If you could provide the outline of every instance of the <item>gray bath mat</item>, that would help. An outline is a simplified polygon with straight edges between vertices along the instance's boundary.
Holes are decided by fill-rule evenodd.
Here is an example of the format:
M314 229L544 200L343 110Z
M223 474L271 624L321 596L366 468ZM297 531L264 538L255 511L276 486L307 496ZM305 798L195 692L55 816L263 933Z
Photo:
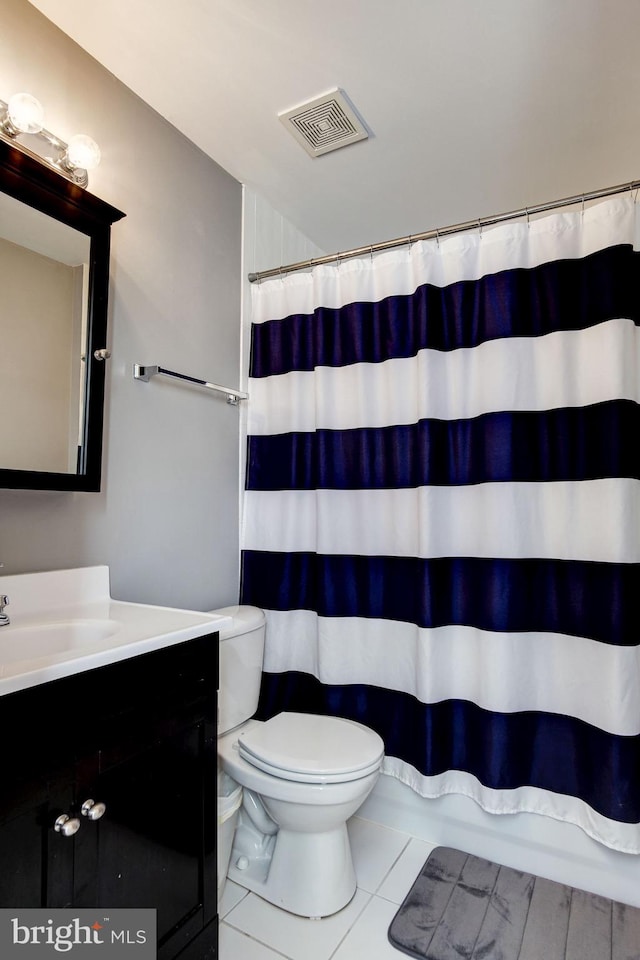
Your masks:
M525 873L450 848L438 847L432 852L389 928L389 939L394 947L420 960L582 960L640 960L640 909Z

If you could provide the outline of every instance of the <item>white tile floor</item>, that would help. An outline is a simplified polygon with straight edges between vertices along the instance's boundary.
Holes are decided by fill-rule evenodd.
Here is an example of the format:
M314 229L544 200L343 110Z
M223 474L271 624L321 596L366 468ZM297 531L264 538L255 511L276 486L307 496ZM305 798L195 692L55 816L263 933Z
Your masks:
M352 901L336 915L319 920L303 919L279 910L231 881L227 882L220 909L220 960L363 960L398 960L404 955L388 944L387 931L390 923L434 845L355 816L348 824L358 888Z

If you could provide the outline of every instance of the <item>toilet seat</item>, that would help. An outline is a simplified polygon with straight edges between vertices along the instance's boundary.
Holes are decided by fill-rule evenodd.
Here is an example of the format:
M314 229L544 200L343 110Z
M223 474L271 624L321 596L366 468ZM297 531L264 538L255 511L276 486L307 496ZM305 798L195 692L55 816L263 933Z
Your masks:
M253 766L280 779L303 783L339 783L360 779L379 768L384 752L383 740L373 731L354 721L330 716L294 713L281 713L267 721L240 732L237 743L240 756Z

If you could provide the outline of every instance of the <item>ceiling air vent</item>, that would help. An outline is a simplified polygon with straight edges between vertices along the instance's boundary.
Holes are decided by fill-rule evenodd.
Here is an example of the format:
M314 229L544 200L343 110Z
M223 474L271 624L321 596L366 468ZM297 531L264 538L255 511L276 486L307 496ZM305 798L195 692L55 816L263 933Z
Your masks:
M368 138L369 134L359 119L342 91L335 89L315 99L279 114L280 119L298 141L313 158L364 139Z

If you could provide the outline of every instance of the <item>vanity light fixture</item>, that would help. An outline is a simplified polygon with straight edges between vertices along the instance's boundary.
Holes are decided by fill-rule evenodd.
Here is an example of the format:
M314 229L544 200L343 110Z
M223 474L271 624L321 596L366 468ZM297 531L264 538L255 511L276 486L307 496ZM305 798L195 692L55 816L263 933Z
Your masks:
M0 138L37 160L53 168L77 185L85 188L88 184L88 171L96 168L100 161L100 148L90 137L81 134L74 136L66 143L44 128L44 110L39 101L29 93L19 93L12 96L8 102L0 101Z

